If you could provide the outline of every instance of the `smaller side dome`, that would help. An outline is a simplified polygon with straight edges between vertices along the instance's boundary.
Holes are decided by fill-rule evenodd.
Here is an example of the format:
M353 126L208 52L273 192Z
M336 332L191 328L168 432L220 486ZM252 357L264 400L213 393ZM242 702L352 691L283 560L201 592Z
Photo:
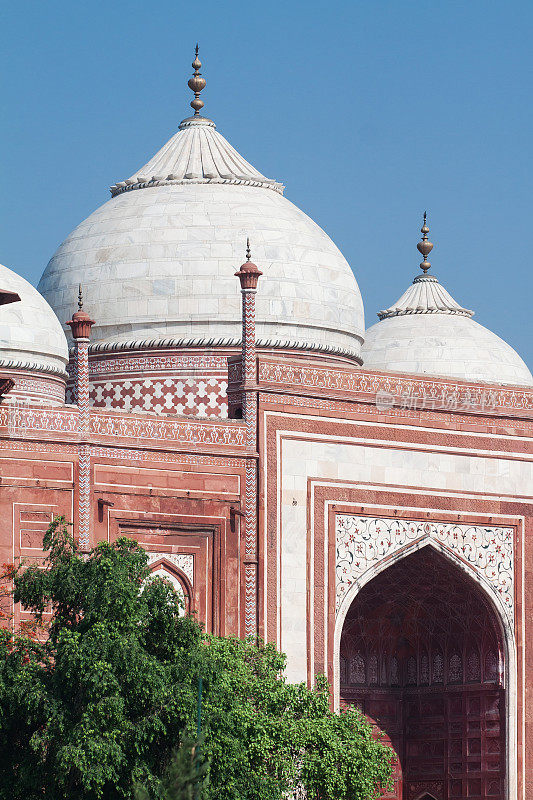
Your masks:
M35 400L56 405L64 402L64 391L68 358L68 348L65 335L58 319L48 303L30 283L7 267L0 265L0 294L9 293L20 298L0 305L0 370L2 374L11 377L15 382L15 386L8 397L31 401Z
M474 312L459 305L433 275L427 274L430 267L427 257L433 246L426 236L429 231L424 214L423 236L418 248L424 259L420 266L423 271L396 303L377 314L381 321L367 329L362 350L363 366L371 369L454 378L472 382L483 382L529 386L533 385L533 378L527 366L514 349L494 333L472 320Z

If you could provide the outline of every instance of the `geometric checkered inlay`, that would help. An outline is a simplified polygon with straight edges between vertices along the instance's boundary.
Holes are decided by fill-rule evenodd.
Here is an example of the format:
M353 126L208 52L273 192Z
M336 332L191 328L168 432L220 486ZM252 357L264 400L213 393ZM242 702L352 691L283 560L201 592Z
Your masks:
M148 411L163 414L176 414L207 418L207 417L228 418L227 379L216 376L180 379L175 377L125 378L92 383L90 392L91 402L94 407L120 409L131 412Z

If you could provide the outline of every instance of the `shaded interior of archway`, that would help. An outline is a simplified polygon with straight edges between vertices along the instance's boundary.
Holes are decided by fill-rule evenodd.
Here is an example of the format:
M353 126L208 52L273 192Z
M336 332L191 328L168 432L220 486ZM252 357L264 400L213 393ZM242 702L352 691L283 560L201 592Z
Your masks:
M505 800L505 731L504 650L498 622L493 609L478 585L450 561L430 547L425 547L388 567L362 588L349 609L342 632L340 675L341 701L359 706L394 749L398 758L394 790L386 796L398 800L416 800L427 795L438 800Z

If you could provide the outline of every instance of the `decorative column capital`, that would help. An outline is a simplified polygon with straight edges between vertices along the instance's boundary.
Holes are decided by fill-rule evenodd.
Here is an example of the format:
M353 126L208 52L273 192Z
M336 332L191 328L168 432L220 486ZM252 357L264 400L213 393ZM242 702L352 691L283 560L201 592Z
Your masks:
M91 329L95 322L83 309L82 288L80 284L79 288L78 299L78 311L74 313L71 320L67 321L66 324L70 326L74 340L90 340Z
M248 238L247 241L247 249L246 254L247 260L234 275L239 278L242 291L256 291L259 278L263 273L259 269L251 260L250 242Z
M76 340L84 339L88 341L90 340L91 327L96 323L84 312L76 312L71 320L67 321L67 325L71 327L73 338Z

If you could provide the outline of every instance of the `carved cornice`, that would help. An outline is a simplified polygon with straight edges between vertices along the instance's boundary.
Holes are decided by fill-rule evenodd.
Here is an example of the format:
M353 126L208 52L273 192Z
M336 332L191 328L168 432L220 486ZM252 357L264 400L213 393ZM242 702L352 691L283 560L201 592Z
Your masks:
M180 348L241 348L241 337L202 337L167 337L139 340L132 340L116 342L96 342L90 345L89 350L90 354L113 352L157 349ZM354 349L325 344L311 343L304 340L298 340L275 338L263 338L259 337L256 341L256 347L266 349L300 350L306 352L313 352L350 358L358 364L362 364L362 359L358 352Z
M90 420L90 433L95 436L116 437L129 439L160 440L171 442L177 444L190 444L200 446L225 446L241 448L245 446L245 427L242 421L185 420L169 419L158 417L141 418L128 414L101 414L93 409Z
M376 404L385 414L389 408L398 407L412 410L453 411L499 415L506 410L522 416L530 416L533 411L533 389L525 387L496 386L489 384L473 384L408 376L374 373L356 369L323 367L264 361L259 360L259 384L266 384L270 388L278 387L286 393L298 389L305 389L311 394L323 395L325 389L328 393L329 400L334 392L346 399L363 400Z
M201 370L205 372L215 372L225 374L227 367L227 357L223 355L215 355L200 353L186 354L133 353L126 355L112 355L107 358L93 358L90 363L89 371L91 378L101 375L116 374L123 374L135 372L140 372L144 375L154 372L161 373L168 372L172 374L184 372L189 374L191 370Z
M231 448L245 449L245 426L242 420L171 419L154 416L141 417L134 414L103 413L91 408L89 418L89 436L152 442L161 441L176 445L190 445L201 447ZM44 409L28 406L14 406L2 405L0 409L0 428L5 427L11 437L21 437L44 433L57 434L79 434L79 412L77 408L54 409Z
M56 366L39 362L33 362L11 359L0 358L0 368L17 370L21 370L25 372L39 373L56 376L65 380L68 376L66 369L62 369Z

